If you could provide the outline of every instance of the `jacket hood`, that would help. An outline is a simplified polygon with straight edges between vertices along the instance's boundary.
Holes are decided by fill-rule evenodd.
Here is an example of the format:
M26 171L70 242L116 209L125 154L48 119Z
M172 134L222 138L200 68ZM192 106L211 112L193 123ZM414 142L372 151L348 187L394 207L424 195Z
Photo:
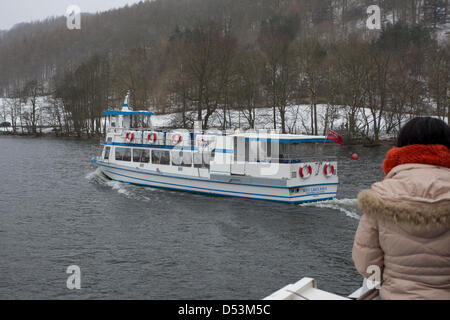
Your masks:
M418 226L427 226L436 225L450 227L450 169L444 167L433 165L411 163L396 166L390 171L383 181L373 184L371 189L363 191L358 195L358 204L362 213L375 217L396 222L405 222Z
M436 165L443 167L450 168L450 149L443 145L410 145L400 148L394 147L389 151L383 164L383 169L386 175L394 168L400 165L413 163L420 164Z

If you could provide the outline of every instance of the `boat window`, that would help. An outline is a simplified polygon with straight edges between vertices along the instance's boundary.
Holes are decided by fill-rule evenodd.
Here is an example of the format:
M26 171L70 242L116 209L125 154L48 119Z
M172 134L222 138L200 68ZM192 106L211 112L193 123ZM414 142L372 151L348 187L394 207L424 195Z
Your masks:
M314 154L314 150L315 144L311 143L279 143L279 158L285 161L299 161L299 160Z
M183 162L182 166L185 167L192 167L192 152L184 152L183 157Z
M131 162L131 149L129 148L115 148L115 160L120 161L124 161Z
M244 137L234 137L234 162L244 162L245 160L245 150L246 146L245 139Z
M172 159L172 165L176 166L191 167L192 165L192 152L185 152L178 150L174 151L172 151L172 155L171 153Z
M257 162L258 158L258 149L259 142L255 140L249 140L251 141L246 141L246 158L248 162Z
M197 168L209 168L210 166L211 156L211 152L202 152L204 153L198 152L194 152L193 155L194 163L194 167Z
M152 150L152 162L153 164L170 165L170 152L168 151L156 150Z
M310 153L313 149L314 145L310 143L280 143L280 153L289 154L301 155Z
M104 158L105 160L109 160L111 147L105 147Z
M141 149L133 149L133 162L148 163L150 162L150 152L149 150Z
M181 166L183 161L183 152L180 150L176 150L171 152L172 160L172 165L177 166Z
M202 155L200 152L194 152L193 157L194 163L194 167L197 168L202 168L203 164Z
M125 151L123 158L123 161L126 161L131 162L131 150L130 148L126 148Z
M122 148L115 148L115 160L118 161L122 161L123 157L124 149Z

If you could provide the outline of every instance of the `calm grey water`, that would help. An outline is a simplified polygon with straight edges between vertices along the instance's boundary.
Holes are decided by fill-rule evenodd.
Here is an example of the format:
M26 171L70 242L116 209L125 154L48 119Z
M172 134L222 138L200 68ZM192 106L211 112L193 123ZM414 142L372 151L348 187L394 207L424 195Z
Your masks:
M72 141L41 138L0 137L0 299L261 299L288 284L307 276L316 278L320 288L340 294L347 295L360 286L362 279L354 269L351 257L353 238L358 224L356 202L357 192L383 177L380 165L388 148L334 147L331 151L339 157L339 174L341 179L338 200L303 206L230 198L214 197L138 187L104 180L95 171L89 160L100 152L98 144L92 141ZM71 291L66 288L66 268L72 264L81 267L81 290ZM350 159L352 152L358 152L361 159L355 162Z

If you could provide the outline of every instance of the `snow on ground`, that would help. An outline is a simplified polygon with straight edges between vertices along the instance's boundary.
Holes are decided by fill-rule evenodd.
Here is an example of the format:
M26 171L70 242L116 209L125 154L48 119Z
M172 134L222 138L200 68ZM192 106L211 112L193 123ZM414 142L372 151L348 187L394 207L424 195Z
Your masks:
M349 107L322 104L317 106L318 126L318 131L319 135L326 134L325 129L325 120L327 113L327 128L344 131L350 109ZM298 134L311 134L311 107L308 105L299 105L286 107L286 129L289 133ZM51 114L52 105L47 97L39 97L37 102L38 124L51 129L42 129L44 133L53 132L51 128L54 124ZM255 110L255 129L273 129L273 108L259 108ZM373 116L369 109L360 108L356 115L356 125L359 131L363 131L370 136L372 135L373 121ZM152 122L155 127L181 127L181 113L171 113L173 114L156 115L152 118ZM249 129L249 124L243 112L242 111L232 110L231 112L227 111L227 128L236 129ZM0 98L0 123L5 122L11 122L10 114L14 101L11 99ZM209 127L216 128L223 128L223 110L219 109L210 117L209 123ZM380 138L385 139L391 138L394 133L386 134L386 119L384 116L381 121L381 133ZM22 112L29 115L32 109L31 103L22 106ZM276 111L277 125L278 130L281 126L281 120L278 108ZM189 112L188 117L194 119L198 118L196 112ZM401 121L402 125L412 117L406 114ZM11 128L1 128L0 131L11 130ZM23 122L25 127L27 116L24 116ZM16 122L20 126L20 117ZM385 116L389 115L385 112ZM232 124L230 127L230 119ZM367 131L367 124L369 128Z
M350 111L349 107L337 106L331 106L323 104L317 105L318 127L318 131L319 135L326 134L325 129L325 120L328 108L328 113L327 128L331 128L337 130L344 130L348 115ZM308 105L299 105L297 106L291 106L286 108L286 129L289 133L298 134L311 134L311 107ZM257 108L256 113L255 129L273 129L273 108ZM154 116L152 122L155 127L171 127L175 124L181 124L181 114L175 113L176 114L158 115ZM356 114L357 128L363 130L368 122L369 128L368 135L372 134L373 117L369 109L360 108ZM233 110L230 115L226 114L228 124L231 117L232 128L249 129L249 124L242 112ZM222 128L223 120L223 110L219 110L210 118L209 127ZM386 126L386 122L383 118L381 121L381 138L387 139L392 137L392 134L387 135L384 133ZM277 127L279 130L281 126L280 113L276 109ZM197 114L192 112L190 118L197 119ZM402 125L410 118L406 115L402 121Z
M17 100L4 98L0 98L0 123L7 122L12 123L11 115L13 111L17 114L21 113L23 114L22 118L18 115L16 122L19 127L22 119L23 127L26 127L27 121L29 122L31 118L32 106L30 101L26 104L21 104L19 107L19 103ZM38 126L52 126L54 122L51 116L50 108L51 104L48 97L38 97L36 103L36 121ZM12 127L9 128L2 128L1 132L7 130L12 132ZM45 128L41 132L46 133Z
M450 40L450 23L447 23L441 27L437 32L437 40L440 42L444 42L448 40Z

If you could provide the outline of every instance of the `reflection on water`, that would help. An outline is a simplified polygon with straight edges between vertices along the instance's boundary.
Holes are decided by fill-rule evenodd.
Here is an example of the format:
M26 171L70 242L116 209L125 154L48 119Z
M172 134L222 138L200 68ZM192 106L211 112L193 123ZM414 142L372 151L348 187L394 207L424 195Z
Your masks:
M335 147L322 150L338 157L341 183L338 193L338 199L315 204L295 205L201 195L134 186L108 180L90 164L90 158L98 154L98 146L95 142L1 137L0 170L0 253L2 260L0 267L0 298L36 298L101 299L109 298L178 299L260 299L280 288L305 276L317 278L320 288L347 295L360 285L361 279L354 269L351 259L351 250L358 221L356 198L359 191L382 178L381 163L388 148ZM66 268L72 264L80 265L82 273L82 290L73 292L66 289ZM351 155L356 152L360 155L360 161L351 161Z

